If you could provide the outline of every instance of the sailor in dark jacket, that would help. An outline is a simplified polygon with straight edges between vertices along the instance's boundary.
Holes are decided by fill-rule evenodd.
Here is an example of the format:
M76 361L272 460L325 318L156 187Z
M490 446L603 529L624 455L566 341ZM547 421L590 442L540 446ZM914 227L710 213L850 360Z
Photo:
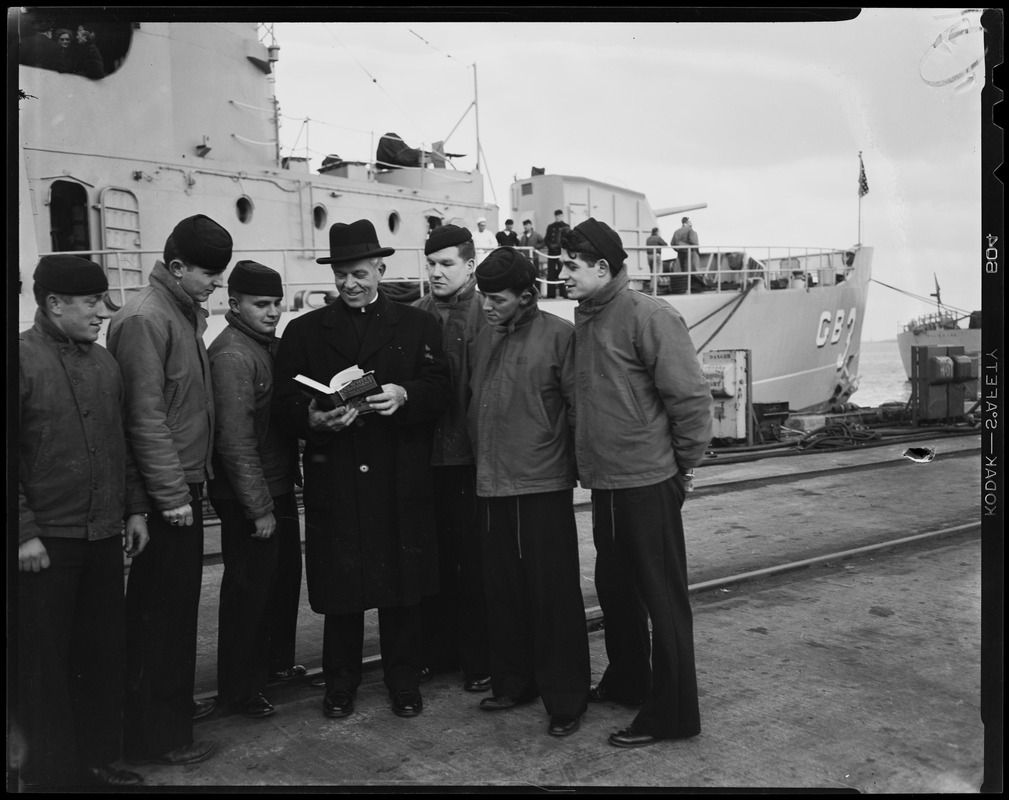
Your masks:
M283 287L279 272L253 261L239 261L228 278L229 306L228 325L208 348L214 386L215 416L214 476L209 485L209 497L220 519L224 568L220 600L217 663L219 700L250 719L274 714L274 708L263 693L271 672L282 680L304 676L306 667L293 663L302 574L300 525L294 490L297 467L297 440L270 422L273 390L273 357L279 342L275 334L281 315Z
M590 217L565 235L561 277L578 305L575 314L576 453L580 483L592 490L594 543L597 551L595 581L605 621L605 642L609 662L601 681L590 691L590 702L613 701L642 707L631 724L608 738L617 747L647 746L664 739L688 738L701 732L681 506L685 497L685 483L703 456L712 434L712 396L683 319L672 306L629 289L622 241L612 228Z
M423 602L426 666L435 672L463 670L464 690L482 693L490 688L488 628L476 514L475 471L473 451L466 422L473 343L479 331L486 325L473 275L476 251L471 233L467 228L449 224L434 230L424 245L431 291L412 305L431 313L441 326L443 344L451 370L452 390L447 406L437 423L431 462L434 468L436 518L438 534L440 588L438 595Z
M213 756L219 744L213 740L194 741L193 719L213 711L213 699L194 701L199 604L203 572L203 495L205 481L212 476L214 406L209 361L203 339L208 311L201 306L223 282L223 274L232 257L231 235L211 218L199 214L180 221L166 240L163 261L157 262L149 277L149 285L132 294L110 322L108 346L123 372L127 434L152 505L147 553L131 567L127 585L127 659L124 754L128 761L179 766L200 762Z
M572 431L574 390L573 369L574 329L570 322L538 309L534 265L515 249L501 247L477 267L476 276L488 322L475 341L469 421L476 452L478 507L483 548L494 694L480 703L482 711L506 710L540 696L550 718L548 734L565 737L577 730L587 702L590 680L589 650L580 580L578 541L573 506L576 471Z
M419 601L438 590L438 571L430 460L434 424L447 403L449 376L437 321L428 313L390 301L378 288L386 267L381 258L395 251L380 245L371 221L361 220L350 224L336 223L330 229L330 256L317 261L332 265L339 296L336 302L291 321L285 330L276 360L274 411L295 435L306 440L303 459L306 524L306 570L310 605L324 616L323 668L326 684L323 714L342 718L353 711L354 695L361 681L364 610L378 608L383 670L394 713L412 717L423 710L418 678L423 655ZM316 398L308 399L295 379L298 374L327 385L337 373L355 366L373 374L382 391L368 398L371 414L341 405L324 412Z
M100 266L75 255L43 256L33 277L38 308L33 327L19 337L19 383L18 480L19 498L17 612L17 701L11 710L9 752L23 755L10 761L21 787L32 789L98 785L121 787L141 784L141 776L109 766L121 757L125 648L123 551L137 558L148 543L144 493L127 447L123 422L123 384L118 363L97 343L103 321L112 314L104 302L109 282Z

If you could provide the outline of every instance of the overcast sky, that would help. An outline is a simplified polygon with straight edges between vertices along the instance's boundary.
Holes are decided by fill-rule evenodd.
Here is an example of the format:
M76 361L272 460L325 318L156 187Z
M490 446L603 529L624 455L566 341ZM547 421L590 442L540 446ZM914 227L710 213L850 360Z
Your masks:
M476 115L470 107L476 93L486 199L499 205L502 224L509 211L509 186L536 166L553 173L584 176L642 191L655 208L699 202L709 207L690 213L702 245L848 247L859 239L858 154L862 151L870 191L861 204L861 242L874 247L873 278L927 299L936 273L944 302L968 311L980 307L981 65L971 78L946 82L981 56L984 38L975 31L978 15L962 16L959 9L867 9L854 21L811 23L467 23L391 21L380 23L277 23L273 29L281 49L276 74L285 155L310 155L314 169L328 152L350 160L369 160L379 134L395 130L413 147L448 138L447 151L469 154L456 165L471 169L476 163ZM864 339L892 339L906 320L931 308L874 282L869 292ZM949 52L933 43L954 25ZM679 225L669 216L660 223L666 240Z

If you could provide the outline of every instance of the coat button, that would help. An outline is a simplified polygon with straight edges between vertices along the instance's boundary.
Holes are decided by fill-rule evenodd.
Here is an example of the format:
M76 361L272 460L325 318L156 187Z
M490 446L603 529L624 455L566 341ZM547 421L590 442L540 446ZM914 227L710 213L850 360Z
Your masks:
M368 465L364 464L361 464L359 468L360 472L365 473L367 473L370 469Z

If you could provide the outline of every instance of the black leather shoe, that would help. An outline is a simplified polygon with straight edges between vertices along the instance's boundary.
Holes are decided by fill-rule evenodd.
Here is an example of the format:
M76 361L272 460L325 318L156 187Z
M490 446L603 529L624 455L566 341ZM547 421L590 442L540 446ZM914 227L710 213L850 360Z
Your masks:
M423 709L423 702L422 697L419 691L407 689L395 692L390 695L393 711L397 716L404 717L411 717L419 715Z
M215 698L211 698L203 700L194 700L194 706L193 719L194 721L202 719L210 715L216 710L217 702Z
M279 683L283 683L303 678L307 673L307 667L295 664L289 668L271 673L269 677L269 682Z
M498 711L505 710L531 702L533 698L513 698L506 695L496 695L491 697L485 698L480 701L479 708L485 711Z
M126 758L127 762L133 764L154 764L170 766L180 766L203 762L213 756L218 751L219 743L213 740L196 741L188 746L178 748L156 757L136 759Z
M580 726L580 716L572 715L552 715L550 721L548 733L554 736L566 736L575 732Z
M608 742L613 746L629 748L647 746L662 741L662 737L655 736L636 729L633 724L624 729L610 735Z
M613 695L600 684L591 687L588 696L588 701L592 703L611 702L631 707L637 707L643 704L644 700L627 699Z
M312 678L309 683L311 687L318 688L323 688L326 686L325 675L321 672Z
M144 779L141 775L130 771L116 769L109 766L92 766L84 769L83 773L84 781L89 785L110 787L133 787L142 784Z
M233 709L244 717L252 719L263 718L271 715L275 713L275 706L261 693L233 705Z
M323 708L324 716L332 718L337 718L346 717L354 711L354 698L352 693L342 690L335 690L327 693L324 699Z
M475 677L471 679L467 679L464 684L464 690L469 692L480 693L491 690L492 680L490 675L484 675Z

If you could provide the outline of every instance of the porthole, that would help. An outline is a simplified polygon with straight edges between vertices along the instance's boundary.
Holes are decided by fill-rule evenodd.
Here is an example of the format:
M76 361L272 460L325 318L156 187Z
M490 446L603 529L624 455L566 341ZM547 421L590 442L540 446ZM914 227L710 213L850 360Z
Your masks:
M251 222L254 210L254 206L250 198L243 196L236 203L236 211L239 221L245 224Z
M324 230L327 223L328 215L326 207L320 204L315 206L313 209L313 223L316 230Z
M395 234L398 232L400 225L400 215L396 212L391 212L388 218L388 226L391 233Z

